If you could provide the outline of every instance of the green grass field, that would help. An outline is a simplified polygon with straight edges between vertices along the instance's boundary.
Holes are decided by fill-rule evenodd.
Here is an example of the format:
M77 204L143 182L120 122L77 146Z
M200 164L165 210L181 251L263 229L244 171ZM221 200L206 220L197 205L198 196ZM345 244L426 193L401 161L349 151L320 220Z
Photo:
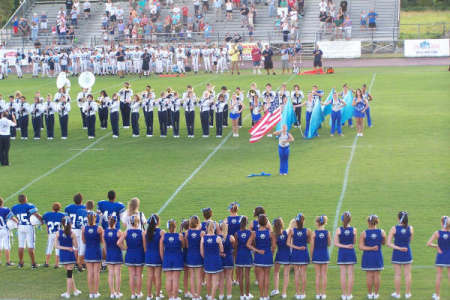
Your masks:
M439 38L444 36L448 32L448 28L450 21L450 14L446 11L441 11L428 10L424 11L401 11L400 16L400 33L403 39L426 38ZM420 26L416 25L420 23Z
M0 169L0 195L7 200L6 206L16 204L18 192L24 192L41 213L50 210L52 202L59 201L65 206L71 203L73 194L81 191L87 199L104 200L109 189L115 189L121 202L127 203L135 195L141 199L142 210L147 216L159 210L196 169L201 168L183 187L161 213L162 224L172 217L178 220L199 213L201 208L211 206L217 220L227 216L227 205L234 200L241 203L240 213L250 216L255 206L264 205L270 219L282 216L286 223L300 211L306 216L306 225L313 229L315 216L324 214L329 217L328 229L332 230L355 135L355 129L344 128L345 137L330 137L328 122L320 129L320 138L304 141L296 128L291 131L296 139L291 147L289 176L278 176L278 157L276 140L267 138L253 145L248 142L249 117L240 132L241 137L225 139L232 129L226 128L222 141L213 137L207 139L200 138L199 115L196 116L196 139L186 139L185 117L181 118L181 139L144 138L131 138L131 130L122 130L119 140L112 140L110 131L97 130L97 140L88 140L81 123L76 103L72 102L68 141L59 140L59 124L55 141L16 140L11 144L11 167ZM224 85L231 89L239 86L246 91L253 80L262 88L266 81L277 87L285 81L290 86L298 82L306 92L315 84L327 91L346 82L354 89L374 79L372 110L375 127L365 130L364 137L358 138L348 177L348 184L339 214L349 209L353 216L353 224L360 232L365 229L367 215L374 213L380 217L380 227L387 231L395 224L397 211L408 210L415 234L412 246L414 261L412 294L415 299L430 299L434 289L434 266L435 250L424 246L434 230L439 229L440 216L449 214L450 125L449 86L450 74L445 67L404 67L400 68L370 68L338 69L335 75L295 77L289 75L255 76L247 72L239 77L207 75L189 76L182 78L128 78L135 92L142 91L149 82L157 93L169 86L181 92L188 83L194 85L197 95L202 92L207 81L219 88ZM57 299L65 289L65 274L63 270L43 269L31 270L27 256L25 269L0 267L0 298ZM0 92L7 96L18 89L30 99L37 89L44 94L56 91L55 79L0 80ZM393 271L390 261L392 250L384 248L385 269L382 273L381 299L389 299L393 289ZM329 272L328 299L339 299L339 271L335 264L337 251L334 247ZM93 91L105 89L110 93L118 91L123 81L116 78L98 78ZM356 299L366 299L365 275L357 264L354 294ZM46 232L38 230L36 248L38 263L43 263L46 244ZM75 278L78 286L84 293L79 299L87 299L86 273L76 273ZM309 266L307 294L310 300L314 295L314 268ZM109 297L106 272L101 274L101 297ZM441 299L450 299L450 283L443 279ZM129 298L127 272L123 266L122 292ZM248 174L263 171L274 174L270 177L246 178ZM74 99L79 89L73 78L71 94ZM288 296L294 297L294 285L292 276ZM17 244L13 247L13 261L17 262ZM256 287L252 285L252 294L257 295ZM238 289L234 287L234 295L238 296ZM141 129L145 126L141 115ZM210 160L202 164L210 154ZM362 253L357 252L359 262Z

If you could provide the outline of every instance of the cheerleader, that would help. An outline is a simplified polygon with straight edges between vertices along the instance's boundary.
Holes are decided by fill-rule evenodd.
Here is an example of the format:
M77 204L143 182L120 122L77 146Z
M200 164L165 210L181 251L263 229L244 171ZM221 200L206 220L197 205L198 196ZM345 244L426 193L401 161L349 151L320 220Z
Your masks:
M241 102L236 93L233 93L231 98L230 107L230 117L232 120L232 127L233 137L239 137L239 119L244 108L245 107L243 103Z
M447 272L449 279L450 277L450 220L448 216L442 216L441 219L441 230L435 231L427 243L428 247L436 248L437 250L435 264L437 272L436 273L436 277L435 292L433 295L433 300L440 300L440 289L443 270L447 268ZM437 240L437 245L433 242Z
M166 138L167 134L167 124L168 120L167 111L168 104L167 102L166 93L161 91L160 98L154 102L157 106L158 110L158 116L160 128L160 137Z
M240 206L238 202L232 202L228 207L230 214L224 221L228 226L228 233L233 236L234 236L236 232L240 230L240 221L242 217L238 215L238 211Z
M341 120L342 114L341 110L346 106L346 103L342 100L343 99L338 97L338 96L335 90L332 97L333 98L323 103L324 106L331 104L332 105L331 120L332 126L331 124L330 136L334 136L335 130L341 136L343 136L342 131L342 124Z
M250 107L252 119L252 126L258 122L261 118L262 103L259 100L259 99L258 95L254 94L250 103Z
M59 120L61 132L61 139L65 140L68 136L68 121L69 113L71 109L71 105L66 96L62 95L58 102L57 107L58 114L59 116Z
M290 268L290 263L291 249L288 247L287 242L288 235L286 230L284 230L284 224L283 220L280 216L273 221L273 226L274 236L276 241L277 251L275 258L274 277L274 289L269 296L274 296L279 294L279 278L280 270L282 265L284 266L283 275L283 284L281 296L282 300L287 298L287 290L289 282Z
M207 225L206 232L201 238L200 251L204 261L204 271L206 274L206 282L207 294L209 299L215 299L215 295L219 284L219 279L220 275L219 273L223 272L223 267L221 255L223 255L224 251L222 242L222 238L216 234L216 223L213 221L209 221Z
M89 291L89 298L99 298L100 296L99 290L100 272L101 263L102 259L101 244L104 244L103 239L103 227L96 225L97 219L97 215L92 212L88 212L87 217L88 225L82 228L82 239L86 246L85 251L85 255L84 259L86 263L87 269L87 279Z
M145 261L146 239L141 228L141 223L139 217L132 215L130 218L130 226L124 234L118 240L117 244L122 250L126 249L125 263L128 267L129 275L129 283L131 294L131 299L138 299L143 297L142 290L142 269ZM126 241L126 246L125 248L124 241Z
M85 115L88 128L88 139L94 139L95 137L95 129L96 117L96 113L98 109L98 104L93 101L93 97L90 93L87 97L87 101L85 102L83 107L83 111Z
M123 234L116 226L117 220L118 220L116 216L108 216L108 229L104 230L103 238L105 243L106 253L106 257L105 262L107 266L108 270L108 283L110 290L110 298L118 298L122 297L122 293L120 292L121 280L121 267L123 263L123 258L121 248L116 244Z
M212 100L210 92L207 89L203 94L203 98L199 101L200 113L201 124L203 133L202 137L205 138L209 137L209 123L210 111Z
M304 222L305 218L303 214L299 213L291 224L290 228L288 232L288 240L287 244L292 250L291 259L291 263L294 267L294 271L296 290L295 299L305 299L306 297L305 293L307 280L307 266L310 262L310 258L308 250L308 243L310 243L311 237L311 233L310 229L304 227Z
M261 214L258 218L259 227L257 231L253 231L250 238L247 242L247 247L253 251L254 251L254 258L255 272L258 282L260 296L260 300L265 300L269 299L269 282L270 270L273 265L273 252L275 248L276 242L266 216L267 215Z
M391 228L388 235L387 246L393 249L392 259L392 263L394 266L394 270L395 274L394 278L395 292L391 296L396 299L401 299L400 293L402 268L404 269L405 283L406 288L405 293L405 298L407 299L411 298L411 271L412 257L410 245L413 235L413 227L408 225L408 213L404 211L398 212L398 225ZM394 243L391 242L394 238Z
M148 85L142 95L143 103L142 105L143 109L146 127L146 136L148 137L152 137L153 135L153 114L155 102L155 95L153 91L151 90L151 86Z
M189 286L188 288L189 280L189 274L187 264L186 266L187 256L186 239L187 231L189 228L189 220L185 219L184 218L181 222L180 227L180 232L183 236L184 241L185 241L184 245L182 249L183 259L184 264L183 281L184 298L192 298L192 294L189 291ZM181 290L178 291L181 293Z
M141 107L141 103L140 98L136 93L132 98L131 107L131 117L132 133L132 137L139 137L139 112Z
M234 258L233 251L235 243L234 235L229 234L229 225L223 221L220 225L220 229L222 240L223 248L222 263L224 271L220 273L219 288L219 299L222 300L224 297L225 284L226 286L227 300L230 300L232 297L233 273L234 267Z
M382 254L381 248L385 243L386 236L384 230L376 228L379 221L378 216L374 215L370 215L368 218L368 229L361 233L359 241L359 249L363 251L361 266L363 271L366 271L366 277L368 292L368 299L379 299L379 293L381 275L380 271L384 269L383 255Z
M175 138L179 138L179 128L180 112L181 100L179 97L177 92L174 92L171 101L171 108L173 132L173 137Z
M348 210L341 215L342 226L336 229L334 237L334 243L337 248L338 246L338 256L337 263L340 269L340 280L342 293L341 298L343 300L350 300L353 298L352 293L354 281L354 266L357 262L355 250L354 246L355 246L357 234L357 230L350 226L351 219L351 215Z
M194 300L202 299L200 298L202 280L201 275L202 275L203 259L200 253L200 247L201 237L205 234L201 229L201 225L198 216L191 216L189 220L189 228L186 234L186 265L188 269L189 276L190 282L190 292Z
M154 284L156 300L160 300L161 286L161 269L162 263L160 250L159 246L161 235L163 235L165 231L159 228L160 220L159 216L155 214L152 214L148 221L148 227L145 233L146 241L145 264L147 268L147 300L153 299L152 289Z
M364 84L362 86L361 92L362 90L363 98L369 102L373 100L373 99L372 95L367 91L367 86L368 85ZM372 121L370 113L370 106L368 106L365 113L367 120L367 124L370 129L372 126Z
M146 224L146 220L145 216L143 212L139 211L140 203L140 202L139 198L135 197L130 200L128 204L127 210L123 213L121 215L121 220L123 224L126 224L127 229L132 227L131 221L131 217L133 216L139 219L139 224L140 222L141 229L144 229Z
M100 123L100 128L103 129L107 129L108 117L108 108L110 105L111 100L110 99L107 94L105 90L100 91L100 97L98 98L99 106L98 112Z
M217 101L214 106L215 113L216 119L216 137L221 139L222 135L223 124L224 112L224 108L226 104L225 100L225 96L223 94L219 94Z
M184 245L184 239L182 234L176 232L176 221L172 219L167 222L168 232L161 234L160 243L160 251L162 259L162 268L165 273L166 277L165 282L166 286L166 290L168 294L169 300L173 300L177 299L178 294L180 273L184 268L182 249Z
M201 229L206 232L207 228L207 226L210 221L216 223L216 222L212 220L213 212L211 208L203 208L202 211L203 216L205 221L201 222ZM217 229L217 226L216 227Z
M368 103L366 99L364 99L363 95L360 89L358 89L357 88L355 97L353 100L352 106L354 107L353 117L354 116L356 120L357 134L357 136L363 136L363 130L364 124L363 120L365 115L365 113L368 107Z
M77 241L76 235L72 231L72 225L70 219L71 218L67 216L62 219L61 223L62 227L56 234L55 239L55 248L59 250L60 254L60 264L63 265L66 272L66 292L60 295L62 296L60 297L69 299L72 290L74 296L79 296L82 292L77 289L73 277L73 271L76 261L74 252L77 251L78 246Z
M288 163L289 159L290 147L289 143L294 141L294 137L289 133L287 131L287 126L288 125L284 124L282 126L282 130L274 132L274 135L279 137L278 140L278 150L280 162L279 173L281 175L287 175L288 173Z
M114 93L110 102L109 103L110 119L112 131L112 137L114 138L118 138L119 136L119 113L120 105L119 96L115 93Z
M249 225L251 231L257 231L259 227L259 215L264 214L265 214L265 209L261 206L257 206L254 210L253 215L254 219L250 225L250 227Z
M245 215L240 218L240 229L236 232L234 236L236 241L235 246L236 260L235 258L236 273L239 284L240 292L240 300L246 300L251 299L254 297L250 293L250 271L253 264L253 257L250 249L247 245L249 239L251 235L251 231L247 229L248 219ZM245 285L245 291L243 290Z
M328 248L331 243L331 238L329 232L325 228L327 221L327 216L323 215L316 218L316 223L317 229L312 233L311 240L311 244L312 262L315 268L316 278L315 282L316 284L316 299L326 299L327 277L327 272L329 260L329 255Z

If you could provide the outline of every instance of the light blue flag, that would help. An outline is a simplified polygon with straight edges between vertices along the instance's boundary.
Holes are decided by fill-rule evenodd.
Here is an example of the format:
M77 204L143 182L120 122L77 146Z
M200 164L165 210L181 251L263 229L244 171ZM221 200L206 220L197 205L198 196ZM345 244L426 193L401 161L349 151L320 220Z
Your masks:
M286 124L287 126L287 131L289 131L294 123L297 121L292 103L290 97L288 97L287 101L283 109L282 113L281 120L276 126L276 131L277 131L281 130L282 126L282 125Z
M331 102L323 107L322 108L323 115L324 119L327 115L331 114L332 110L332 106ZM327 102L333 99L333 95L335 91L335 90L333 87L329 94L325 102Z
M345 96L343 100L346 104L344 108L342 110L342 117L341 121L343 125L346 121L347 121L352 118L354 109L352 105L353 101L353 93L349 90L347 94Z
M317 131L320 127L322 122L324 121L324 117L322 112L321 105L320 101L317 101L314 106L311 117L309 131L305 133L306 135L305 139L310 139L315 137L316 135L317 137Z

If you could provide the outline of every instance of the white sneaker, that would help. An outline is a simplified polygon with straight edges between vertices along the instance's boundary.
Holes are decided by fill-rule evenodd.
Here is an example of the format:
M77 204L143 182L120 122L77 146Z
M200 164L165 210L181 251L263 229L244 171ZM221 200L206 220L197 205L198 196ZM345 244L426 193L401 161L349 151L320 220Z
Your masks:
M232 295L227 295L226 299L227 297L227 300L231 300L232 299Z
M136 299L144 298L143 297L143 293L141 292L140 294L136 295Z
M279 290L272 290L270 294L271 297L279 294Z
M137 296L133 294L132 294L130 298L131 299L137 299ZM124 128L125 128L125 127L124 126Z
M272 137L272 134L267 134L267 137Z
M112 293L114 294L110 294L110 299L116 299L116 294Z
M118 299L122 297L123 295L123 294L119 292L120 293L116 293L116 298L118 298Z
M246 296L240 296L240 300L246 300L247 299Z
M321 295L317 295L316 294L315 299L319 299L320 300L321 299Z
M374 294L373 297L373 299L378 299L379 298L379 294Z
M66 292L60 295L62 296L60 297L68 299L70 298L70 294Z
M94 298L94 294L89 294L89 299L93 299Z
M132 137L139 137L139 135L137 135L133 134Z
M440 300L440 296L436 295L437 294L433 293L432 298L435 300Z
M391 297L395 299L400 299L401 298L400 294L398 294L395 292L391 294Z
M287 295L286 294L282 294L281 297L283 299L287 299Z
M405 294L405 299L410 299L412 296L412 294Z
M367 297L369 299L374 299L374 294L370 293L372 294L368 294Z
M159 296L160 298L164 298L165 297L162 291L160 291L160 295Z
M154 299L150 296L147 296L146 300L152 300Z
M75 290L73 293L74 296L78 296L82 294L83 293L79 290Z
M224 299L224 295L219 295L218 299L219 297L219 300L223 300Z
M353 295L352 294L347 296L347 300L352 300L353 299Z
M232 285L236 286L239 285L239 282L235 280L232 282Z
M193 297L191 293L189 292L187 293L185 293L184 296L186 298L192 298Z
M321 297L321 299L326 299L327 298L326 294L322 294Z
M102 295L100 293L96 293L95 295L94 293L94 298L98 298Z
M301 295L296 294L295 297L295 299L300 300L301 299Z

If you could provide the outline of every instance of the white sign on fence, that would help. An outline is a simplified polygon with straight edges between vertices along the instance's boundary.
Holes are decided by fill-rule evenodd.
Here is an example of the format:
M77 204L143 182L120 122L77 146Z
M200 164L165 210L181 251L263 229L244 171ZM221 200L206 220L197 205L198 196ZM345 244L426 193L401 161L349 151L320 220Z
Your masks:
M323 58L357 58L361 57L361 41L319 41L318 44L323 53Z
M421 40L404 40L404 56L409 57L437 57L448 56L450 55L449 46L449 39L425 39Z

